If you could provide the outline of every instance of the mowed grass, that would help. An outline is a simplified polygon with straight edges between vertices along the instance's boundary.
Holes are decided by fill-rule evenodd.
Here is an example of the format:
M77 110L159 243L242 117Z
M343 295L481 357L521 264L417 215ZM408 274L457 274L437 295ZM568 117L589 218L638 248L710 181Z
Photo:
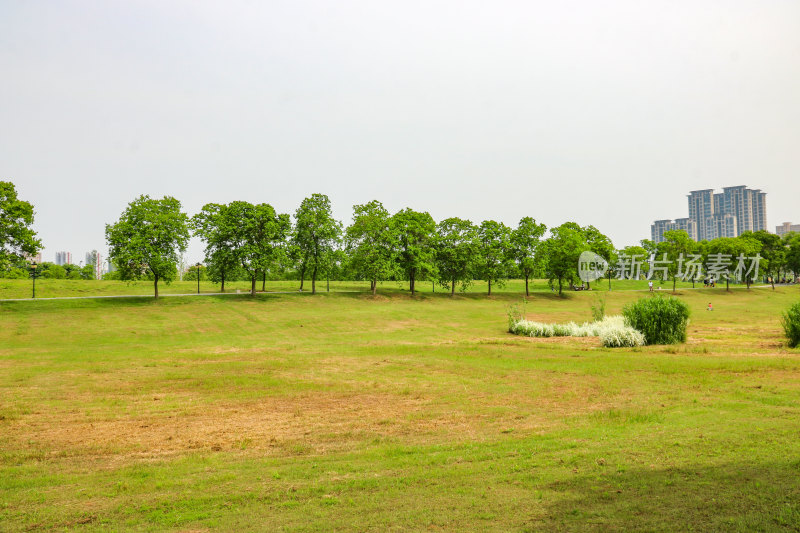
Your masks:
M60 280L39 278L36 282L36 298L113 296L128 295L154 295L153 283L149 281L130 282L107 280ZM0 279L0 299L30 299L33 293L32 280ZM369 292L369 281L327 281L323 279L317 281L317 292ZM163 282L159 283L159 295L197 294L197 281L175 281L168 284ZM282 281L257 282L257 290L271 292L299 292L300 281ZM611 284L612 290L648 290L647 281L614 280ZM503 287L493 286L493 292L525 294L524 280L508 280ZM408 282L381 281L378 288L379 292L408 292ZM415 290L424 294L444 294L450 291L427 281L419 281ZM246 281L226 282L226 294L246 293L250 291L250 282ZM552 293L558 289L550 288L546 280L530 280L529 291L535 293ZM456 290L456 294L487 294L487 282L477 280L465 291ZM220 292L220 284L201 280L200 293L211 294ZM672 290L672 281L655 281L654 288L663 292ZM608 291L608 279L591 283L594 292ZM678 282L676 287L687 290L693 286L691 282ZM311 280L305 280L304 292L311 292ZM732 285L731 288L742 289L743 285ZM703 283L696 283L695 288L701 288ZM565 285L564 292L572 292Z
M680 292L693 310L687 345L605 350L595 338L528 339L506 334L506 307L521 300L518 293L410 296L389 283L377 298L365 293L274 294L152 299L143 298L0 303L0 531L50 530L483 531L655 530L800 531L800 351L784 347L779 313L800 298L798 287L726 291L721 288ZM537 292L527 304L528 318L549 321L588 321L596 293L571 293L560 299L547 290ZM618 313L624 304L646 294L613 290L607 297L608 313Z

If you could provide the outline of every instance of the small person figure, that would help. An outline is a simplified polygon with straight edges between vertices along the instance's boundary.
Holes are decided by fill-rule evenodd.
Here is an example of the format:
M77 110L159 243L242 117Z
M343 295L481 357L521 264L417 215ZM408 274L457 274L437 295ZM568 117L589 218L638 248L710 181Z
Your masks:
M653 282L651 281L650 280L648 284L649 288L649 292L653 292Z
M707 309L709 311L713 311L713 307L711 302L709 302Z

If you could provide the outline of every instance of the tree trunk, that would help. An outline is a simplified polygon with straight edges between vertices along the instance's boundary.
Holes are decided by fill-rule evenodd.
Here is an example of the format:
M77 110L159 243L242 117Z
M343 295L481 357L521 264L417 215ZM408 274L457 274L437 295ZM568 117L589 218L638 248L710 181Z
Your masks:
M726 291L729 292L730 292L729 287L729 277L726 277Z
M225 279L224 270L221 274L221 292L224 293L225 291Z
M676 290L676 276L673 276L673 294L675 294Z
M315 263L312 273L312 294L316 293L315 285L317 274L317 267Z
M526 297L529 297L529 278L527 274L525 276L525 287Z
M455 290L456 282L455 278L452 279L451 290L451 296L454 296Z
M262 292L265 292L266 275L266 271L263 272L262 285Z
M373 280L372 282L371 280L371 288L373 296L376 295L377 284L377 280Z
M559 296L562 296L562 278L560 278L558 279L559 283Z
M491 296L491 279L489 279L488 282L488 296Z
M154 275L154 298L157 299L158 299L159 295L158 290L158 281L159 279L157 275Z
M251 275L251 295L254 296L256 295L256 274Z
M306 268L305 263L301 268L300 272L301 278L300 289L298 289L302 292L303 291L304 279L305 272Z
M412 296L414 296L415 293L414 274L412 271L410 274L410 288Z

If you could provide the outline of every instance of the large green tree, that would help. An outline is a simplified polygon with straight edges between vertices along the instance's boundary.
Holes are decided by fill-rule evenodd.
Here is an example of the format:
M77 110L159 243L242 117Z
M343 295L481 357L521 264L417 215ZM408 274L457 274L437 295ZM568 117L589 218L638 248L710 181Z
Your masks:
M478 251L477 273L480 278L486 280L488 284L488 295L491 296L492 282L502 287L512 259L511 238L511 229L502 223L491 220L482 222L477 231Z
M426 212L418 212L407 208L395 214L391 220L391 229L395 239L397 265L409 282L409 287L413 297L415 293L415 283L417 279L429 278L435 274L435 256L434 237L436 225L432 217Z
M12 264L21 260L27 255L35 255L41 248L41 241L36 237L36 233L31 227L34 221L34 213L33 206L28 202L19 199L14 184L10 182L0 181L0 271L5 270Z
M279 263L284 253L284 245L291 226L289 214L277 214L272 206L265 203L257 204L241 201L234 201L229 204L230 216L238 222L233 229L231 242L235 255L251 282L251 295L256 295L256 282L260 275L264 276L267 271Z
M597 254L605 259L608 265L614 264L617 261L616 250L610 238L605 235L592 225L590 225L582 228L589 250ZM590 287L590 282L587 282L587 287Z
M336 248L342 234L342 224L333 218L330 201L326 194L311 194L313 195L303 200L295 215L295 224L292 243L298 250L303 262L302 268L303 272L307 269L311 270L312 294L316 293L316 280L321 270L329 268L331 261L330 255Z
M567 222L555 228L551 228L551 236L542 243L542 249L545 271L551 287L557 282L559 295L562 295L564 284L573 284L577 277L578 261L581 253L589 249L583 230L577 223Z
M177 199L167 196L161 199L151 199L148 195L143 195L129 204L116 223L107 225L105 230L110 258L119 269L121 279L130 280L139 279L151 275L154 283L154 297L158 298L158 281L171 282L176 276L180 255L186 248L189 239L188 218L181 210L181 204Z
M787 269L791 270L795 280L800 276L800 233L793 232L784 235L782 240L786 249L785 253L786 265Z
M543 223L538 223L531 217L525 217L520 220L517 228L512 231L511 238L511 245L513 256L519 267L520 271L525 279L525 287L526 297L529 297L529 279L532 275L537 265L536 256L537 250L541 242L541 238L544 234L547 228Z
M657 255L668 260L667 271L668 276L672 278L673 282L673 294L676 290L676 286L678 270L681 267L680 258L688 259L688 256L696 249L696 244L691 238L685 230L669 230L664 232L664 240L657 245Z
M393 260L393 246L394 236L391 230L391 217L380 201L374 200L362 205L354 205L353 210L353 223L347 227L345 234L346 247L349 254L350 266L357 275L369 280L372 293L376 294L378 281L389 278L395 269L395 264Z
M236 226L240 223L228 205L211 203L204 205L201 211L192 217L191 224L195 235L200 237L205 243L205 262L208 269L207 274L212 281L221 283L221 291L225 293L225 280L231 278L238 268L239 264L233 244Z
M730 257L730 266L734 267L734 271L740 255L748 259L754 257L761 252L762 246L761 242L753 236L752 232L746 232L742 235L734 238L726 237L722 237L707 241L703 241L702 247L696 242L696 250L702 250L706 263L708 263L710 255L718 258L724 256ZM742 276L749 289L753 279L754 272L746 276L742 271ZM726 281L726 286L728 286L732 272L729 271Z
M473 273L478 254L479 248L477 229L470 221L454 217L443 220L437 224L435 241L437 276L440 285L450 289L452 296L458 284L463 292L473 282Z
M758 240L762 245L760 253L763 258L762 267L770 278L773 290L775 279L784 267L786 258L786 248L782 241L780 236L768 232L764 230L760 230L755 232L744 232L741 236Z

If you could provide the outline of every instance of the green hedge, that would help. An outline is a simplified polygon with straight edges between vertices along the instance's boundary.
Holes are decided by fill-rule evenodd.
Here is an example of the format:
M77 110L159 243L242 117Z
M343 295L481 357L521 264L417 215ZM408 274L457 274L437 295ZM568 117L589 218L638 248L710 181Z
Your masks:
M787 312L782 315L782 324L788 341L789 347L793 348L800 345L800 301L788 309Z
M641 299L624 307L622 312L627 324L644 334L646 344L673 344L685 342L687 335L686 331L688 324L690 313L688 305L680 299L672 297L665 298L660 296L655 296Z

